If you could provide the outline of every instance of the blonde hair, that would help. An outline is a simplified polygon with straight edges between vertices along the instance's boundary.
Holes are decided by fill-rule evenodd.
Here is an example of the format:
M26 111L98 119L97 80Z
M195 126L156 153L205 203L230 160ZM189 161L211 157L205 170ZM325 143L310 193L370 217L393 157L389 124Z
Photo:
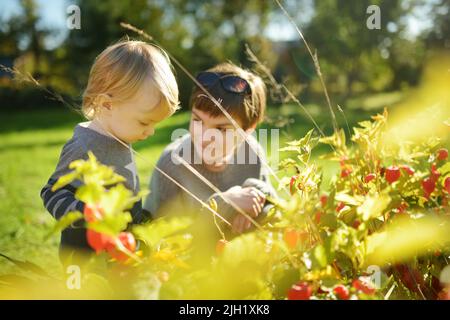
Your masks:
M219 84L207 89L210 94L217 100L221 102L221 106L234 118L240 119L243 125L243 129L245 130L263 121L266 107L266 86L260 77L249 71L241 68L230 62L221 63L205 71L239 76L240 78L244 79L249 83L251 90L251 94L238 94L230 93L223 89ZM199 87L195 86L191 95L190 102L190 106L209 113L213 118L224 114L211 99L209 99Z
M138 90L147 77L151 78L155 86L160 92L162 96L162 102L168 110L170 114L174 113L179 107L178 87L176 81L169 58L164 50L154 45L141 41L126 40L117 43L108 47L98 55L90 71L88 83L83 95L82 110L83 114L89 119L94 118L97 105L97 99L99 95L106 94L112 97L113 101L123 101L132 97Z

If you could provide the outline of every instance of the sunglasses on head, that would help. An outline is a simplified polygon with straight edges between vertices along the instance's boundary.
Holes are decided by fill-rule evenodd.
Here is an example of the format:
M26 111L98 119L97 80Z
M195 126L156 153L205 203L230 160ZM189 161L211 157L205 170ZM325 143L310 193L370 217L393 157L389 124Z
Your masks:
M247 94L251 93L250 85L247 81L239 76L221 73L209 72L202 72L197 75L196 79L202 86L206 88L210 88L218 82L221 82L222 88L228 92L239 94Z

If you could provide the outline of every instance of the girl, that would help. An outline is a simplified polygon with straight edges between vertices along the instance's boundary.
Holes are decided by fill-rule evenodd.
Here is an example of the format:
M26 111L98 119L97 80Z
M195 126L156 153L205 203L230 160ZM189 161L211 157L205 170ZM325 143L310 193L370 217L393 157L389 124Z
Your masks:
M162 49L141 41L122 41L105 49L96 59L91 69L87 86L83 95L82 112L90 121L78 124L75 128L73 136L64 146L55 170L41 192L41 197L47 210L58 220L72 210L84 211L84 204L74 198L74 194L80 182L76 182L54 192L50 190L59 177L68 173L70 162L79 159L87 159L87 152L91 150L101 163L114 167L115 171L126 178L125 186L136 193L139 191L139 181L131 148L132 143L146 138L153 134L155 125L175 112L178 107L178 87L167 55ZM73 248L88 248L85 229L81 221L62 231L60 250L66 247ZM142 221L142 205L139 201L131 210L134 224Z

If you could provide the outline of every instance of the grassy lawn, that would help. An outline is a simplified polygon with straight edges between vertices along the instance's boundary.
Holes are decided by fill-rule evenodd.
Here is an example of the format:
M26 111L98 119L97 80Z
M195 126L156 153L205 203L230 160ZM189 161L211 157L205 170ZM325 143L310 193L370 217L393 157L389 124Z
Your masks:
M0 129L1 142L0 151L0 252L14 258L33 262L45 267L51 272L57 272L59 267L57 248L60 235L56 235L45 241L44 238L54 223L53 219L43 207L39 194L42 187L54 169L63 144L71 137L74 126L83 119L74 112L62 108L60 109L8 112L0 112L3 125ZM137 163L142 186L146 186L151 175L152 169L165 145L169 144L172 131L177 128L188 128L189 113L179 113L159 125L154 136L149 139L134 146L148 161L137 159ZM300 137L313 127L311 123L300 110L298 106L287 105L280 109L274 107L268 112L271 118L291 119L291 123L281 131L280 136L282 141ZM331 130L328 110L322 110L316 106L308 106L309 111L327 133ZM347 109L346 114L350 127L358 121L368 118L375 110L368 112L355 109ZM0 274L12 272L13 265L0 257ZM324 169L328 177L338 168L329 166ZM338 115L339 123L344 127L345 120ZM326 148L319 148L319 153L323 152ZM271 128L268 124L262 127Z

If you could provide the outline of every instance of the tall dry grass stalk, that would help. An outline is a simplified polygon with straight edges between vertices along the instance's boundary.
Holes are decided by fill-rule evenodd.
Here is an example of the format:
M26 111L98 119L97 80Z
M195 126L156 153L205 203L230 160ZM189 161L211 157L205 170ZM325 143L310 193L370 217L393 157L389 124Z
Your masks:
M250 61L254 63L261 74L262 72L264 76L271 83L269 84L283 95L284 91L287 97L286 97L285 101L291 101L300 106L305 113L314 125L316 129L317 129L321 136L325 137L324 133L308 110L292 92L286 85L278 83L274 76L272 74L269 68L260 61L247 44L246 45L246 53ZM330 147L335 150L333 146Z
M280 8L285 16L286 16L297 32L304 43L307 50L313 61L317 75L318 75L330 112L332 119L333 128L335 133L337 133L339 128L337 123L336 118L331 102L325 82L322 74L317 52L313 53L306 39L297 24L284 7L279 0L274 0Z

